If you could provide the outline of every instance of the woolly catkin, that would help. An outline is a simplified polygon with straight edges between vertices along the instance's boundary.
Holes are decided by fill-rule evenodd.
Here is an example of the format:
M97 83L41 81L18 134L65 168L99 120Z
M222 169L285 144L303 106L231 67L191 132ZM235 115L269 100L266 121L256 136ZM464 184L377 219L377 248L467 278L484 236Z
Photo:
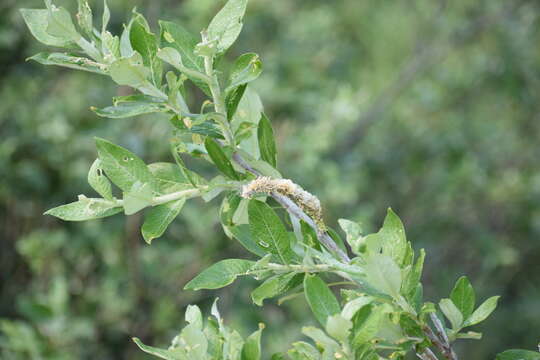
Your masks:
M322 220L322 211L319 199L288 179L273 179L269 177L260 177L243 186L241 196L245 198L250 198L257 193L270 193L275 192L287 196L318 222Z

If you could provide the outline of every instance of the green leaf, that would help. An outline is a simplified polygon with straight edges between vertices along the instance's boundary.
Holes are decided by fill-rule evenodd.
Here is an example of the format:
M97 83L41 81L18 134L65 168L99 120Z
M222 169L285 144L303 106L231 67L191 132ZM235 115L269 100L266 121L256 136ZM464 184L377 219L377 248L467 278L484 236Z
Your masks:
M25 22L33 36L40 42L46 45L57 47L71 47L75 44L70 40L66 39L63 37L57 37L52 35L47 32L48 20L48 10L44 9L21 9L20 12Z
M151 355L153 355L159 358L169 360L177 360L181 359L176 351L172 350L167 350L161 349L154 347L148 346L141 342L141 340L137 338L132 338L132 339L141 350Z
M338 301L325 282L316 275L306 275L304 279L304 287L306 299L313 313L321 325L325 328L328 317L337 314L341 311Z
M162 73L162 64L157 57L158 46L156 37L150 30L148 24L142 15L137 14L131 26L129 36L132 48L142 56L143 64L151 70L152 83L158 87L161 85Z
M231 121L235 113L247 87L247 84L243 84L233 89L226 94L225 103L227 111L227 120Z
M229 77L229 84L225 91L227 93L238 87L238 86L246 84L258 78L262 72L262 63L258 55L254 53L246 53L237 58L234 64Z
M203 59L195 54L194 51L197 41L195 37L180 25L172 22L160 21L159 23L161 30L161 47L169 47L175 49L180 55L182 59L182 62L187 68L201 72L204 71Z
M177 116L173 116L170 120L171 124L177 129L183 133L196 134L207 136L218 139L225 139L221 132L221 129L214 123L208 120L198 124L193 125L188 128L182 119Z
M195 55L195 47L197 44L197 40L194 36L181 26L175 23L160 20L159 25L161 29L161 47L166 48L171 48L177 52L171 54L175 56L171 60L175 58L178 53L178 58L185 67L189 69L200 73L204 73L204 60L202 57ZM212 95L208 86L205 82L194 76L190 73L183 73L208 96ZM176 67L178 67L163 57L162 48L159 52L161 55L162 60Z
M254 303L259 306L262 306L264 300L278 296L292 289L301 284L303 280L304 274L292 273L283 274L277 275L268 279L251 293L251 297Z
M125 58L129 58L133 56L135 53L132 47L130 39L131 26L132 26L134 19L133 17L125 27L124 25L124 29L121 35L120 40L120 52L121 56ZM105 17L105 12L104 15Z
M153 195L153 191L149 184L147 183L136 182L128 192L124 192L123 198L123 202L124 210L126 215L131 215L147 207L152 205Z
M440 308L444 314L450 321L453 330L459 331L464 320L463 315L453 302L451 299L442 299L439 303Z
M65 8L61 7L57 7L53 5L49 6L48 4L48 10L47 25L46 32L51 35L57 37L76 42L82 37L77 31L74 25L69 12Z
M65 53L53 53L41 52L27 59L29 60L33 60L44 65L55 65L99 74L104 75L106 74L104 67L97 63L89 59L82 57L73 56Z
M103 218L116 214L122 211L122 208L118 206L115 202L97 198L87 198L83 196L79 196L79 201L53 208L44 213L46 215L51 215L66 221L82 221Z
M402 292L408 300L412 300L416 292L417 287L420 282L421 276L422 276L423 266L425 258L425 253L424 249L420 249L420 254L413 267L412 265L404 280L402 286Z
M147 83L150 76L150 70L140 63L140 55L134 53L133 57L119 59L115 61L110 65L109 72L113 80L120 85L130 86L136 88L143 86Z
M76 16L79 25L88 36L93 36L93 18L91 8L86 0L78 0L78 12Z
M236 111L231 121L232 130L235 134L244 122L253 124L253 126L250 134L239 142L239 148L250 154L254 160L258 159L260 156L258 143L256 133L261 116L262 116L263 108L261 100L257 93L248 85L239 103Z
M320 329L313 327L302 327L302 333L310 338L316 343L318 347L323 349L325 354L328 356L322 358L325 360L328 359L335 359L334 353L340 349L339 344L327 335Z
M367 282L375 289L383 294L387 294L395 298L399 297L399 292L401 285L401 271L397 265L390 256L379 254L371 254L366 260L365 270Z
M234 169L230 161L225 154L221 148L214 140L209 137L207 137L205 141L205 147L212 161L221 172L230 178L234 180L239 180L239 176Z
M452 301L463 315L463 319L468 319L472 313L474 309L475 303L475 294L474 290L466 276L462 276L456 283L450 295Z
M240 242L242 246L252 253L261 257L265 256L267 253L263 247L261 246L252 238L249 225L240 225L236 226L230 227L230 230L235 239Z
M353 317L353 328L352 333L354 337L353 342L354 346L358 346L367 342L376 336L381 327L381 321L384 315L383 308L370 305L366 305L359 310Z
M348 338L350 329L351 329L353 324L351 320L345 318L340 314L336 314L328 317L325 330L329 335L338 340L344 341Z
M267 162L275 168L277 165L276 144L275 143L274 136L271 124L267 117L262 112L261 117L259 122L257 136L258 134L258 140L261 158Z
M102 168L100 159L96 159L92 165L89 171L87 179L91 187L100 195L104 198L108 200L113 200L112 189L111 183L107 178Z
M241 356L241 360L261 360L261 344L260 346L262 330L264 329L264 325L260 323L259 329L250 335L246 340L243 346Z
M472 314L465 322L462 327L471 326L477 324L485 320L495 309L497 305L498 300L500 296L494 296L489 298L476 309Z
M212 20L207 29L209 40L213 41L213 40L217 41L217 48L219 52L224 52L233 44L241 31L242 27L242 21L246 8L248 0L229 0L226 4L216 15Z
M259 245L271 253L276 255L282 264L290 264L295 257L290 245L290 239L287 231L285 227L278 216L270 206L263 202L255 200L250 200L248 207L248 215L250 224L251 236Z
M368 251L372 253L381 253L391 256L397 265L401 267L403 264L406 257L408 245L406 239L404 226L398 216L389 208L382 227L378 233L369 235L365 237L365 240Z
M161 162L148 164L148 169L156 180L158 193L167 194L178 191L192 189L196 187L186 177L180 167L173 163ZM190 172L190 176L196 181L196 184L204 184L206 181L196 174L186 170L186 171Z
M500 353L496 356L496 360L540 360L540 353L538 352L526 350L517 349L513 349L511 350L507 350L501 353Z
M96 142L99 158L107 176L112 182L125 192L129 192L135 183L139 182L142 184L148 183L153 190L155 180L145 164L141 159L131 152L106 140L100 138L96 138Z
M128 102L121 102L116 105L107 107L100 109L92 107L91 110L95 112L99 116L109 118L124 118L147 114L152 113L163 112L167 112L170 110L162 103L158 103L150 101L130 101Z
M185 285L184 290L216 289L221 288L230 284L239 276L247 275L255 263L254 261L239 259L227 259L214 264L205 270Z
M361 235L361 228L359 224L355 222L345 219L339 219L338 222L341 228L346 234L346 240L355 254L360 254L363 243L363 239L364 239Z
M164 48L169 47L177 51L180 56L183 65L187 68L196 71L200 73L204 73L204 59L194 53L195 48L197 41L195 37L181 26L178 24L172 22L160 21L161 35L161 47ZM211 95L208 85L204 82L190 74L184 74L207 95L211 96Z
M341 313L341 314L344 318L349 320L353 318L353 317L356 313L358 311L363 307L369 304L373 301L373 297L369 296L360 296L360 297L353 299L345 304Z
M107 2L107 0L104 0L103 3L102 25L102 32L103 34L106 30L110 20L110 11Z
M173 201L165 204L159 205L149 210L145 215L145 219L141 229L143 237L149 245L153 239L161 237L170 224L179 214L185 202L185 198L179 200Z

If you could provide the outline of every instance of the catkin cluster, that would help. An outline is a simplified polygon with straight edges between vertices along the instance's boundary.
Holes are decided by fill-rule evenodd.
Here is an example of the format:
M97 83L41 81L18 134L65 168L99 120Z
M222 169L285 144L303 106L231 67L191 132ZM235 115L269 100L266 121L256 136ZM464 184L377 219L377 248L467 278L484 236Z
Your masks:
M310 193L306 191L301 187L288 179L273 179L269 177L258 177L258 178L243 186L241 196L245 198L250 198L258 193L264 193L269 194L275 192L287 196L300 207L317 222L322 221L322 211L319 199Z

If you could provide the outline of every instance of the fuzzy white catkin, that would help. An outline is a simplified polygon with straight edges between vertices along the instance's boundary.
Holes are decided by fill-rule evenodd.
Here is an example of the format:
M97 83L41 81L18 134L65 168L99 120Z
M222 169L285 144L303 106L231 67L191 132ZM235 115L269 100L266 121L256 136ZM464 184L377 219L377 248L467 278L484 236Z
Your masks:
M269 177L260 177L243 186L241 196L245 198L250 198L257 193L269 193L276 192L289 197L300 206L317 216L320 217L322 212L319 199L288 179L273 179Z

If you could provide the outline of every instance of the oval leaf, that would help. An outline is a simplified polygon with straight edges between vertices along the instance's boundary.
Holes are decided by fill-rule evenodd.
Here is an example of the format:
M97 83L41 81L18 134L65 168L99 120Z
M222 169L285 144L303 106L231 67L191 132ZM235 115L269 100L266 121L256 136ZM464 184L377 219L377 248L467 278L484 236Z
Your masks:
M276 146L272 127L270 122L263 112L259 121L257 134L261 158L267 162L275 168L277 164Z
M302 283L303 278L305 274L290 273L282 274L272 277L268 279L251 293L251 297L254 303L259 306L262 306L264 300L270 298L278 296L292 289Z
M107 175L113 183L126 192L130 191L135 183L139 182L142 184L150 183L151 188L154 189L154 178L143 161L133 153L121 147L101 138L96 138L96 144L101 164Z
M278 216L270 206L263 202L255 200L251 200L248 205L248 215L251 233L251 237L263 248L271 253L276 255L280 262L284 264L290 264L292 259L294 258L294 254L290 246L290 239L287 231L285 227Z
M180 200L174 201L154 207L146 213L144 222L141 228L141 232L145 241L150 244L153 239L160 237L171 223L179 214L185 202L185 198Z
M102 199L81 197L79 201L67 204L51 209L44 213L46 215L51 215L66 221L82 221L103 218L116 214L122 211L122 207L120 207L114 202Z
M474 290L466 276L462 276L456 283L450 295L451 300L463 315L464 319L467 319L472 313L474 309L475 303L475 294Z
M329 316L335 315L341 311L338 301L325 282L316 275L306 275L304 279L304 287L306 299L313 313L322 326L325 327Z
M227 259L214 264L205 270L185 285L184 289L189 290L212 289L218 289L231 284L238 276L247 275L255 263L254 261L239 259Z
M221 148L214 140L209 137L207 137L205 141L205 147L207 151L209 156L219 170L224 174L230 178L236 180L240 180L230 161L225 154Z
M217 41L217 48L219 52L223 52L229 48L234 42L240 33L242 26L242 19L246 9L248 0L229 0L223 8L218 12L209 25L207 30L209 39Z
M464 326L469 326L477 324L486 319L495 309L497 305L498 300L500 296L494 296L489 298L477 308L469 318L465 321Z

